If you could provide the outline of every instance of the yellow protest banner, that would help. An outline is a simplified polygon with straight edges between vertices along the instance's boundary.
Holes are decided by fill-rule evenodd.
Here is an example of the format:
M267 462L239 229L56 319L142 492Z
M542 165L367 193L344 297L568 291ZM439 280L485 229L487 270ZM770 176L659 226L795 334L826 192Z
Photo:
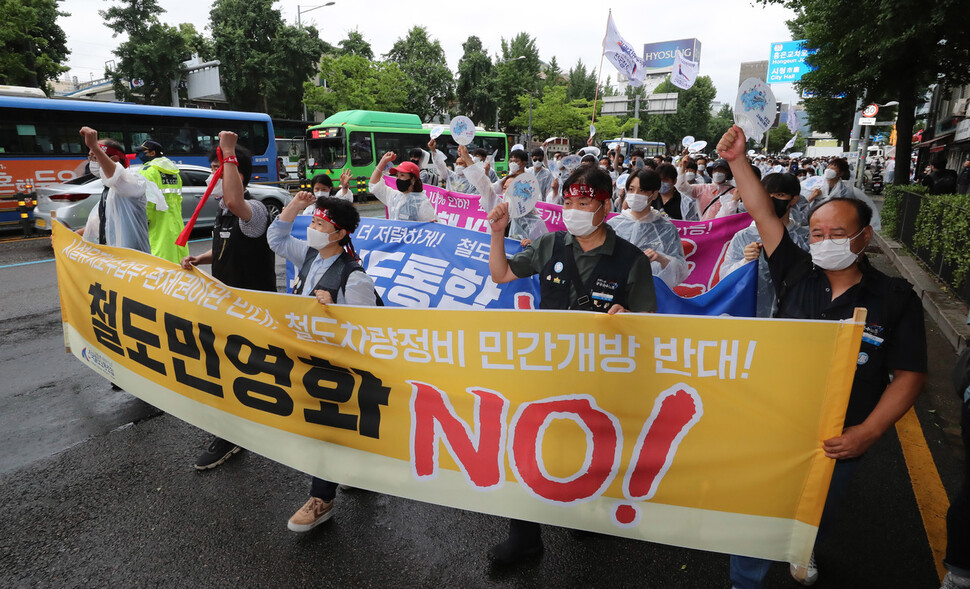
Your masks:
M821 440L840 434L862 334L861 322L827 322L545 311L462 311L319 305L313 298L229 288L199 270L187 271L141 252L93 245L58 224L53 233L66 343L79 360L144 400L181 419L284 464L328 480L443 505L675 545L794 562L808 562L834 462L823 455Z

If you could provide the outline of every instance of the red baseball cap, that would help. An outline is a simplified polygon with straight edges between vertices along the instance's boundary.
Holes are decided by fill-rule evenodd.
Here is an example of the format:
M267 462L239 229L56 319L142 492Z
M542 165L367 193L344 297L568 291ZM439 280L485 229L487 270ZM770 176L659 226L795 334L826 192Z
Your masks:
M405 161L397 166L390 169L390 174L395 174L400 171L406 173L416 176L420 176L420 170L416 164L410 161Z

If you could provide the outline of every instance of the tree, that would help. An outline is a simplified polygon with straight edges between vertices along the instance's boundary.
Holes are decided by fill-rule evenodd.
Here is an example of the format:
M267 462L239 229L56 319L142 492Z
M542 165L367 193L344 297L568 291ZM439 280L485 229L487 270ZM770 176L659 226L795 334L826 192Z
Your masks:
M463 55L458 64L458 76L456 90L459 110L467 115L478 124L485 124L494 120L496 106L493 93L494 75L494 68L491 59L484 50L481 40L475 36L470 36L463 44Z
M781 124L776 128L772 128L767 135L767 149L768 153L780 154L788 141L792 138L793 134L786 125ZM793 147L789 149L789 152L804 152L805 146L805 141L803 137L799 136L796 140Z
M520 32L508 42L505 38L501 38L501 58L495 66L495 92L501 128L508 127L517 114L518 98L524 93L532 93L534 97L539 97L542 89L540 76L541 66L535 41L527 32ZM517 127L513 130L520 130L524 127Z
M570 100L578 98L584 98L593 101L596 90L596 79L594 71L588 71L580 58L577 63L569 72L567 78L567 96Z
M448 101L454 97L454 77L446 64L445 53L438 40L431 40L425 27L414 26L408 33L407 37L397 40L385 57L390 61L397 63L406 76L405 83L408 97L404 107L409 111L417 114L426 122L447 111Z
M273 0L215 0L209 16L216 56L221 62L220 70L224 92L231 107L235 109L265 112L274 116L293 118L302 117L303 84L315 73L321 56L330 46L321 40L313 26L296 27L287 25L283 22L280 11L272 8Z
M586 129L585 133L588 137L588 125L589 118L585 116L581 109L567 98L565 86L557 86L548 89L541 98L533 102L533 137L567 136L574 140L585 132L578 131L585 123ZM518 128L526 128L528 124L528 116L529 94L520 95L517 101L517 110L515 116L511 118L510 124Z
M796 39L805 39L808 48L818 50L807 58L807 63L815 68L803 76L799 86L821 97L847 96L843 99L851 103L856 96L867 102L898 101L896 183L908 183L915 108L919 98L930 84L942 79L948 86L970 81L970 70L966 66L970 48L970 15L965 0L939 0L935 2L922 2L915 0L761 0L783 5L794 10L797 16L787 24ZM858 26L859 14L869 15L872 19L868 26ZM832 121L823 121L820 126L829 126ZM810 121L817 125L809 110Z
M856 111L856 98L849 96L815 96L804 100L805 109L811 126L813 130L830 134L839 140L845 150L848 150L851 132Z
M715 145L720 139L734 123L733 110L730 106L724 105L716 115L709 120L707 134L703 137L710 145Z
M68 69L62 65L70 52L66 46L66 34L56 23L57 17L70 15L58 10L58 0L34 0L28 3L17 0L0 0L0 14L4 15L0 23L0 84L42 88L48 95L52 94L49 82Z
M566 78L564 73L559 65L555 56L553 56L548 63L544 71L545 78L544 87L557 86L566 84Z
M111 78L116 98L129 101L138 98L149 104L172 105L172 82L181 78L184 68L183 62L191 56L186 38L179 29L160 22L158 15L164 13L157 0L120 0L120 4L99 12L108 28L113 31L113 38L123 33L129 38L112 51L119 60L115 68L107 70L106 74Z
M305 96L304 100L308 109L332 114L339 111L356 109L390 111L401 111L407 99L407 92L405 76L396 63L375 61L356 54L343 54L338 56L326 55L320 61L320 77L326 81L326 87L320 87L308 81L304 85Z
M181 23L178 28L180 33L185 40L188 50L192 53L196 54L204 61L209 61L215 59L215 52L212 40L206 37L197 31L194 25L190 23Z
M357 55L369 60L373 60L374 56L371 45L364 39L362 34L357 30L353 30L348 33L348 37L338 43L340 49L340 53L346 55Z
M697 139L703 139L714 145L719 138L705 137L709 130L711 104L717 94L710 76L699 76L692 87L687 90L680 89L673 85L668 78L655 89L654 93L678 93L678 101L677 112L673 114L646 116L641 128L647 128L647 136L650 140L661 141L667 144L668 149L679 150L683 136L692 135Z

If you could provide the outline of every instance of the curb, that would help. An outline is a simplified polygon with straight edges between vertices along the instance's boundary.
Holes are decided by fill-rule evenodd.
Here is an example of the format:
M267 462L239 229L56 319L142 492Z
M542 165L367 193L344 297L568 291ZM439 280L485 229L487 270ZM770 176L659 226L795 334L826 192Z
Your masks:
M959 353L970 344L970 327L967 323L968 317L968 306L954 296L942 290L936 278L924 269L915 258L910 255L902 244L875 231L873 233L876 242L900 274L912 284L923 305L924 309L939 327L943 335Z

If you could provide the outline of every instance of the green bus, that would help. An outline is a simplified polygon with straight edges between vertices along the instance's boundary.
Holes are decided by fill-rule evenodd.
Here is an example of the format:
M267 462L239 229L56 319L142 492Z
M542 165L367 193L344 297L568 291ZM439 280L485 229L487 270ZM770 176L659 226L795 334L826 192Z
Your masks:
M427 145L433 125L422 123L420 117L414 114L358 110L337 112L319 124L309 127L307 134L308 164L307 181L320 174L327 174L337 186L342 170L349 167L354 175L350 186L357 199L366 197L368 182L376 164L387 150L398 154L396 162L406 160L410 150L417 147L428 151ZM500 175L507 173L508 137L502 133L478 130L472 143L467 146L470 151L480 147L494 155L495 172ZM447 125L443 134L437 138L437 149L445 154L449 164L453 164L457 155L458 146L452 139Z

